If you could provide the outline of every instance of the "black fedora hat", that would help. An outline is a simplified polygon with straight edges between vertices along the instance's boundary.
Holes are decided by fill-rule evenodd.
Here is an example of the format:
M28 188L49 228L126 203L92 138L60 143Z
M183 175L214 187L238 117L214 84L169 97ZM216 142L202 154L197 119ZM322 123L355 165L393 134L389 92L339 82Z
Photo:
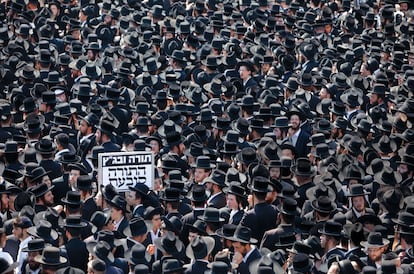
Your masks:
M41 238L37 239L33 239L28 242L27 246L22 249L23 252L40 252L46 247L44 239L40 239Z
M188 197L191 201L202 202L207 200L208 198L207 196L205 187L201 185L194 185L189 193Z
M61 255L61 251L58 247L48 246L43 249L42 255L38 255L33 259L37 262L43 265L54 266L58 266L63 264L67 262L67 259L62 256Z
M183 244L174 233L170 232L167 232L166 234L159 238L155 239L154 243L157 248L162 252L166 254L169 254L173 256L176 256L184 250L184 246Z
M386 154L388 154L396 151L397 149L397 145L394 140L390 139L387 135L383 135L378 141L379 142L374 142L372 145L374 149L381 153Z
M249 244L256 244L258 241L255 239L251 237L251 229L247 227L240 225L236 227L236 229L233 236L228 238L230 240L236 242L246 243Z
M237 154L236 159L244 164L248 165L259 161L258 156L255 149L251 147L245 147L247 148L243 148L239 154Z
M162 228L166 229L167 231L171 231L178 235L181 233L183 227L183 223L182 222L177 216L173 216L169 218L168 218L164 216L162 218L163 223Z
M38 106L35 101L33 97L29 96L23 100L23 104L19 107L19 110L23 112L29 113L34 112L37 108L38 110Z
M64 227L73 228L83 228L87 226L87 223L83 221L82 220L81 215L70 215L72 216L68 216L64 219L63 224Z
M117 210L121 210L125 213L126 212L130 212L127 209L127 204L125 199L119 195L117 195L111 200L107 200L107 202L110 206L119 209Z
M41 154L46 154L54 152L56 149L56 145L51 139L47 138L42 138L42 139L38 141L35 145L35 150Z
M341 236L342 226L342 224L332 221L328 221L324 224L323 228L318 230L319 233L330 236L339 237Z
M335 203L329 197L325 196L321 196L311 202L312 208L317 211L324 213L331 213L336 210L337 207Z
M158 198L162 201L169 202L176 202L181 200L182 198L181 193L181 189L170 187L168 187L161 192L159 196L161 196Z
M215 165L211 163L210 157L202 155L198 157L197 158L195 163L190 166L193 168L211 169L215 168Z
M291 198L286 198L283 200L283 204L277 206L278 211L286 215L289 215L294 216L298 215L299 211L297 207L297 201Z
M69 103L63 102L65 103L60 103L60 104L56 106L57 111L54 112L54 115L57 116L63 116L65 117L70 116L75 113L76 113L76 108L72 107L71 107Z
M114 257L111 251L112 247L105 241L99 240L101 241L95 242L97 241L92 241L87 244L87 248L90 254L103 261L113 263L114 261Z
M92 190L93 188L92 182L92 178L88 175L82 175L77 178L77 184L76 184L78 189L81 190Z
M80 207L83 203L81 200L80 193L75 191L68 191L66 194L66 196L60 200L65 204L71 206L76 206Z
M33 182L37 182L37 181L45 176L47 176L50 172L51 171L47 171L41 166L40 166L33 169L30 174L31 180Z
M58 234L52 227L51 223L45 220L41 220L38 225L29 228L27 232L28 232L28 234L32 235L38 238L44 239L46 242L51 243L56 240L57 240L58 236Z
M298 158L295 163L291 168L291 170L295 175L300 176L304 176L311 177L315 175L316 174L316 170L315 169L311 164L310 160L307 158Z
M37 70L35 70L33 66L29 65L25 65L25 66L17 71L15 75L18 77L20 77L26 80L33 80L37 78L39 74Z
M162 264L162 267L163 273L167 274L182 273L185 269L180 261L177 259L167 258L169 259L164 260Z
M170 119L168 119L164 121L164 122L158 129L158 133L161 137L165 138L168 132L177 132L181 133L182 132L182 128L180 126Z
M50 71L47 78L43 80L45 83L52 84L59 84L65 81L60 75L59 72L55 71Z
M281 116L275 118L274 123L274 124L270 126L273 128L282 128L286 129L290 127L289 120L287 117Z
M145 235L148 231L148 227L145 221L142 217L135 217L131 219L128 226L124 229L123 233L128 237L134 237L142 235Z
M36 185L29 188L27 191L31 192L37 197L35 198L40 197L44 195L49 191L51 191L54 187L54 185L48 187L46 183L42 183L37 185Z
M383 247L389 244L391 242L387 239L384 239L381 233L379 232L370 232L368 236L367 241L363 241L359 244L362 244L360 245L366 248L372 248Z
M217 223L224 222L225 220L225 219L220 217L220 213L219 209L214 208L210 207L208 207L204 210L203 215L199 216L198 215L198 219L203 221L207 223Z
M347 197L350 197L363 196L371 194L365 190L362 184L354 184L350 186L349 193L346 194Z
M38 225L41 220L45 220L49 222L52 226L52 228L58 231L63 223L63 218L56 210L56 209L49 207L47 210L43 211L40 212L35 215L33 219L33 223L36 225Z
M139 243L135 243L130 250L128 250L125 254L125 259L131 264L136 266L137 265L148 265L151 260L151 255L146 251L146 247L143 244Z
M226 143L233 143L235 144L242 143L243 140L240 137L239 133L237 131L233 130L228 130L225 135L220 138Z
M252 179L252 182L250 186L250 190L254 192L265 193L272 191L272 186L271 188L270 182L267 178L259 176L257 176Z
M241 182L234 181L230 181L232 182L227 183L228 187L223 189L223 190L226 194L230 194L235 195L243 199L247 198L246 197L245 189L241 184Z
M81 159L82 158L74 153L70 153L70 152L68 153L64 153L57 161L63 164L72 164L79 163Z
M374 180L380 184L385 185L395 186L399 184L402 180L402 177L400 173L394 171L392 167L385 167L381 172L374 175Z
M225 181L226 175L227 174L223 171L218 169L215 169L211 174L211 175L204 180L204 183L212 183L217 185L221 187L225 187L226 185Z
M215 245L215 241L214 238L207 236L198 236L194 239L193 239L186 249L186 253L187 257L193 260L203 259L208 256L212 252Z

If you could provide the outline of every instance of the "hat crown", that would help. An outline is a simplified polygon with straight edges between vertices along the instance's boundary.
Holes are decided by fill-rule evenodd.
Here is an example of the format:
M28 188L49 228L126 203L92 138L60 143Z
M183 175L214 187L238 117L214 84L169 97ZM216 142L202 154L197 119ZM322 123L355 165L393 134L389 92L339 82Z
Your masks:
M28 242L28 250L41 250L45 248L45 241L42 239L34 239Z
M251 229L247 227L243 226L238 226L235 231L234 233L234 237L242 240L248 242L250 242L251 238Z
M299 158L298 160L297 158L296 167L297 171L301 172L302 173L307 173L311 172L312 168L311 164L309 160L310 159L304 158Z
M375 245L384 245L383 238L380 232L371 232L368 236L367 240L368 244Z
M42 254L43 260L46 264L60 264L60 249L55 247L50 246L45 248Z
M363 185L359 184L355 184L350 186L350 193L353 195L365 195L365 193Z
M45 220L41 220L36 230L37 230L38 235L42 237L49 237L52 229L52 227L51 223Z

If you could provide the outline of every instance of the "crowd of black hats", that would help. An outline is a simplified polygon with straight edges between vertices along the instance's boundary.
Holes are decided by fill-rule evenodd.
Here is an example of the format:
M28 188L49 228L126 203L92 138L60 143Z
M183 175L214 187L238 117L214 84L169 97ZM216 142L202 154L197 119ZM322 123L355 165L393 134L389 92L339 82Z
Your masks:
M0 274L103 273L113 274L132 273L347 273L414 273L414 44L414 15L412 1L406 0L207 0L127 0L10 0L0 2L0 244ZM100 181L99 154L134 151L154 154L154 181L148 182L141 177L124 191Z

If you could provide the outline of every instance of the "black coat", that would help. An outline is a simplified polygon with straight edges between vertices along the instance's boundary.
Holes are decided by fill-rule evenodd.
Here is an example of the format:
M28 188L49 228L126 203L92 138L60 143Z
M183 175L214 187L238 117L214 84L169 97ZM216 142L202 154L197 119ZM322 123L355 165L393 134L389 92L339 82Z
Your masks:
M104 147L104 151L105 153L108 152L118 152L120 151L120 147L116 144L112 142L107 142L101 145Z
M208 266L207 268L208 262L204 261L201 261L197 260L192 264L191 264L189 268L183 273L188 274L198 274L205 273L205 271L209 270Z
M258 251L256 247L246 260L246 262L242 262L237 269L237 273L244 274L254 274L250 272L249 267L251 264L258 260L262 257L259 251Z
M51 182L54 187L52 190L52 194L54 195L54 200L55 204L62 204L61 199L65 197L66 197L66 193L72 189L69 186L69 173L64 173L61 177L57 178Z
M89 221L90 220L92 215L98 210L98 208L94 199L92 198L94 197L91 197L85 201L84 202L82 209L82 218Z
M277 210L273 206L268 204L264 202L265 203L260 203L255 205L253 209L249 210L245 215L241 222L241 225L251 228L251 237L256 239L259 241L258 246L265 232L276 227L276 222L278 214Z
M183 227L182 232L179 237L182 242L186 245L188 245L189 241L188 239L189 231L189 226L194 224L194 223L198 218L198 217L203 215L204 211L204 209L201 210L197 209L198 210L193 210L193 212L191 212L185 215L181 218L182 224L183 222Z
M48 174L51 181L52 180L57 179L57 178L62 176L62 169L60 164L53 160L41 160L39 164L39 166L43 167L45 170L51 172Z
M117 231L121 237L126 237L123 232L125 229L129 224L129 222L126 217L124 217L119 225L117 229Z
M89 255L89 253L86 247L86 245L81 239L77 238L72 238L74 239L69 240L64 247L65 247L66 253L69 260L70 266L78 268L82 270L86 273L87 271L87 266Z
M239 210L236 214L231 217L229 221L230 224L238 225L241 221L245 213L244 210Z
M306 146L309 141L310 134L306 131L302 129L300 133L299 134L297 141L295 145L296 153L296 158L305 157L307 158L307 154L308 155L310 151L310 147Z
M224 193L222 192L210 200L208 201L207 206L209 207L213 207L218 209L222 208L226 206L226 197Z

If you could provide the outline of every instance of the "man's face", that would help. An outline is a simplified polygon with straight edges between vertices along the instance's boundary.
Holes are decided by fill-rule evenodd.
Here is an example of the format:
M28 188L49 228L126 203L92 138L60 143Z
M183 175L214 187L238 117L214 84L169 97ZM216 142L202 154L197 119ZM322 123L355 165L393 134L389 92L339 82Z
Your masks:
M12 231L14 236L19 239L21 239L23 236L23 229L20 227L14 226Z
M37 262L33 259L38 255L40 255L40 252L36 251L32 252L29 252L28 255L28 263L29 267L31 270L35 270L39 268L40 267L40 263Z
M81 120L79 125L80 125L79 129L81 134L83 135L81 136L85 136L86 135L88 131L88 127L89 127L87 122L85 120Z
M80 175L80 171L78 170L72 169L70 172L69 178L69 182L71 186L72 186L76 185L77 179Z
M233 242L232 244L235 252L238 252L244 256L247 254L247 250L246 245L243 245L239 242Z
M352 202L354 207L358 212L362 212L364 210L365 206L365 200L363 196L355 196L357 197L352 197Z
M200 168L196 168L194 172L194 179L196 183L200 183L206 178L209 176L209 172L204 169Z
M378 103L378 95L376 94L371 94L370 97L370 104L373 105L379 104Z
M54 197L51 191L48 191L44 196L44 202L46 206L53 206L54 202Z
M300 125L300 119L298 115L292 115L290 118L290 120L291 128L295 130L298 130Z
M51 181L48 175L44 176L43 176L41 184L42 183L45 183L49 188L51 185Z
M326 235L322 234L320 237L321 246L323 249L327 246L327 242L328 240Z
M138 203L138 202L136 198L135 191L129 191L125 194L125 198L128 205L132 206L136 206Z
M247 80L251 75L251 73L246 66L240 66L239 70L240 78L243 80Z
M4 210L9 209L9 197L6 193L2 193L1 196L1 208Z
M111 207L111 217L114 221L115 220L119 219L122 215L122 210L118 210L117 208L113 207Z
M376 262L381 261L383 252L384 252L384 247L372 247L367 249L368 256L372 261Z
M154 215L152 219L152 224L154 229L156 230L160 228L162 223L161 217L160 214L156 214L158 215Z
M98 129L95 134L95 138L97 143L100 145L102 144L101 133L102 132Z

